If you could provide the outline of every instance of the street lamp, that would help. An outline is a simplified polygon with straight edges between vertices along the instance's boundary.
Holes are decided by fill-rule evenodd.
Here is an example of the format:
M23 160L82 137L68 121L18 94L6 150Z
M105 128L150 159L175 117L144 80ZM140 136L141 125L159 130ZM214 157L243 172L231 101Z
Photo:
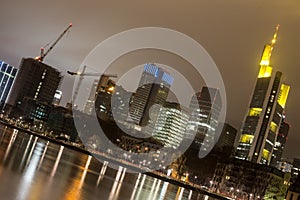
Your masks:
M170 176L173 170L172 168L170 169L168 169L167 172L167 176Z
M213 181L211 179L210 184L210 189L212 192L212 187Z

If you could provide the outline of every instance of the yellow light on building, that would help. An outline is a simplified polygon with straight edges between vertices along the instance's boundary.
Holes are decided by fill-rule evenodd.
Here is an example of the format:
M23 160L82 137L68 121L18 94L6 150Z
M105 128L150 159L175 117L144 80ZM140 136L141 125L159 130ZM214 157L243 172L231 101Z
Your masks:
M290 86L288 85L282 84L280 90L279 96L277 101L279 105L283 108L285 108L286 103L288 96L290 88Z
M279 25L276 26L276 30L275 32L272 41L271 39L271 44L266 44L263 51L260 63L261 68L259 73L258 78L261 78L270 77L272 73L272 67L270 65L270 61L273 48L275 43L276 43L279 27Z
M268 150L264 149L263 150L262 157L267 160L269 159L270 152Z
M249 113L248 115L251 116L259 116L262 111L262 108L250 108Z
M239 142L243 143L247 143L252 144L254 137L254 135L247 134L243 134L241 138L241 141Z
M270 125L270 130L275 133L276 133L277 128L277 124L276 123L272 121Z
M273 47L274 46L272 46L268 44L266 45L265 45L264 49L260 63L261 66L269 66L270 62L271 55Z
M113 92L115 88L115 87L112 86L107 89L109 92Z
M260 68L259 75L258 73L258 78L264 78L271 77L272 73L272 67L267 65L262 65Z

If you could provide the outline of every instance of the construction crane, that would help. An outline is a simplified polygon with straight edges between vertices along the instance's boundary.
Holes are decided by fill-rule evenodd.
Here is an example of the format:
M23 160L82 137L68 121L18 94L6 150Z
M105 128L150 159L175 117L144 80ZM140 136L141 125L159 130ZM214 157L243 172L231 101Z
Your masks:
M40 56L37 56L35 59L41 62L43 62L44 59L47 55L54 47L67 32L67 31L73 26L71 22L69 25L62 33L55 41L48 49L45 53L45 47L42 47L40 51Z
M67 73L74 76L74 75L77 76L99 76L112 77L117 78L117 74L111 74L95 73L89 73L75 72L67 71Z
M117 78L117 74L113 74L97 73L86 73L85 71L87 67L88 66L84 66L82 71L80 72L75 72L67 71L67 73L73 76L80 76L80 77L76 86L73 97L73 100L74 104L77 97L79 89L81 85L82 81L84 77L85 76L89 76L108 77L106 78L112 77Z

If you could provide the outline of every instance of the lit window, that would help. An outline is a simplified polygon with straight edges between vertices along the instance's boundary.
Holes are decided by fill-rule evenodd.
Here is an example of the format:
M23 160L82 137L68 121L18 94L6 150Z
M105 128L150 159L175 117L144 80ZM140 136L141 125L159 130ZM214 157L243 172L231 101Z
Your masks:
M249 112L249 116L259 116L262 110L262 108L250 108Z
M252 144L254 137L254 135L244 134L243 134L241 138L241 143L248 143Z
M277 124L276 123L272 121L270 125L270 130L275 133L276 133L277 128Z
M267 160L268 160L270 153L268 150L264 149L263 152L262 157Z

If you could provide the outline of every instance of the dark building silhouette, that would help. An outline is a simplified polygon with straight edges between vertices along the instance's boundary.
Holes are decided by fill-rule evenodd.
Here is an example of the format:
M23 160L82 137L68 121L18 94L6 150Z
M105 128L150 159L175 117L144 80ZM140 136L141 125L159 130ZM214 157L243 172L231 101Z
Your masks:
M22 106L23 100L25 97L41 101L51 105L56 91L60 83L62 77L57 69L36 60L32 58L23 58L19 70L18 75L15 81L13 88L12 87L13 92L10 96L9 103L14 106Z
M299 175L294 183L290 186L286 195L286 198L284 199L289 200L300 200L300 175Z
M300 174L300 158L294 158L293 160L293 164L292 162L293 166L291 172L291 180L292 182L296 180L296 179Z
M214 175L215 170L217 166L218 162L227 162L230 158L234 149L234 144L236 136L237 130L229 124L225 123L219 126L218 128L222 127L221 135L220 135L219 139L209 154L203 158L198 158L198 151L191 146L184 154L186 158L186 162L185 163L187 167L190 174L197 177L197 182L208 186Z
M55 93L59 86L62 77L57 69L36 60L32 58L23 58L20 66L19 71L12 89L12 92L9 98L9 104L13 106L14 111L14 115L25 115L30 118L35 114L40 115L48 115L48 113L44 113L42 105L46 106L50 106L52 104ZM39 103L31 103L34 101ZM27 112L30 111L30 113Z
M282 121L277 137L271 160L271 166L277 167L282 158L282 155L284 150L288 135L289 129L290 127L288 123L284 121Z
M50 112L49 110L49 114L46 125L48 132L53 132L52 134L57 137L62 137L62 138L66 135L68 136L70 141L75 142L77 139L78 134L75 126L73 118L72 109L63 107L61 106L52 106Z
M220 94L218 89L213 88L203 87L201 91L197 93L192 97L189 108L191 110L191 114L187 128L187 139L193 140L192 147L198 152L198 156L201 158L207 155L211 150L214 146L216 141L217 135L216 135L219 124L218 120L222 104Z
M232 153L233 153L235 140L236 139L237 131L234 127L227 123L224 123L223 126L222 131L220 135L219 139L214 148L216 148L223 152L224 153L228 154L229 157Z

